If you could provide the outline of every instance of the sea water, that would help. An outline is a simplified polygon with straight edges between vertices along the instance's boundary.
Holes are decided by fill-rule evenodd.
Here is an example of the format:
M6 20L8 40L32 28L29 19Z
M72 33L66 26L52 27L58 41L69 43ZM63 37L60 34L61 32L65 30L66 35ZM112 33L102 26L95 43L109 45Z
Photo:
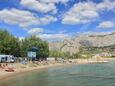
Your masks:
M28 73L26 73L14 76L7 79L3 80L0 81L0 86L115 86L115 61L112 61L108 63L94 64L79 64L67 66L59 67L50 68L39 71L35 71Z

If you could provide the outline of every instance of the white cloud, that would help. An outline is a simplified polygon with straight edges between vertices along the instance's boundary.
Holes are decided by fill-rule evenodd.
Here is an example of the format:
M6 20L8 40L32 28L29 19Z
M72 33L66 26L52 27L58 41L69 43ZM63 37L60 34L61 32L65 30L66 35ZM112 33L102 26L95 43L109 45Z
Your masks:
M61 32L57 33L43 33L46 31L42 28L33 28L29 30L28 29L28 33L33 35L37 35L35 36L42 38L40 39L51 40L62 40L66 38L67 38L71 37L67 34L63 32L59 33ZM50 30L45 30L48 32Z
M40 19L41 24L50 24L48 23L53 22L57 21L57 18L56 18L52 16L46 15L45 17L41 18Z
M47 3L66 3L70 0L39 0L40 2Z
M113 0L114 1L110 0L104 0L104 2L97 4L97 9L104 10L110 10L114 11L115 7L115 1Z
M43 39L50 40L54 39L55 40L61 40L69 37L69 35L67 34L41 34L37 35L37 36Z
M22 5L29 9L37 11L42 13L46 13L50 12L54 14L57 13L56 3L63 3L64 4L68 2L70 0L21 0L20 4L21 2L21 6Z
M95 32L89 31L87 32L83 32L81 33L80 31L80 35L85 35L90 36L93 35L91 36L102 35L108 35L114 33L115 31L102 32Z
M56 8L54 4L52 3L42 3L36 0L21 0L21 4L26 7L33 10L40 12L45 13L56 10Z
M86 11L81 12L81 15L84 17L89 18L93 18L98 17L98 13L95 11L90 10L86 10Z
M113 2L110 0L106 0L102 2L97 4L93 2L87 1L89 2L82 2L76 3L73 7L69 9L69 11L64 14L62 21L63 24L82 24L94 21L95 19L96 21L98 17L99 19L100 14L99 16L100 12L102 12L104 10L109 10L114 11L115 7L115 3L113 0Z
M19 10L14 8L10 9L12 10L5 9L1 10L0 13L0 20L6 23L11 24L15 24L20 26L25 27L30 25L39 23L39 22L35 16L34 18L34 14L33 14L28 11Z
M115 22L109 21L105 21L101 23L97 26L97 28L101 28L106 29L115 27Z
M2 21L8 24L18 25L22 27L27 27L33 25L41 25L48 24L57 20L55 17L51 16L43 16L45 17L34 16L36 15L28 11L16 9L14 8L11 9L7 10L9 9L4 9L0 11L0 21Z
M41 28L33 28L29 30L28 33L31 34L35 34L33 35L37 34L42 33L44 30Z
M92 21L99 16L98 11L97 13L96 9L95 5L97 5L91 2L80 3L82 2L75 4L67 13L66 12L62 21L62 23L67 24L73 24L86 23Z

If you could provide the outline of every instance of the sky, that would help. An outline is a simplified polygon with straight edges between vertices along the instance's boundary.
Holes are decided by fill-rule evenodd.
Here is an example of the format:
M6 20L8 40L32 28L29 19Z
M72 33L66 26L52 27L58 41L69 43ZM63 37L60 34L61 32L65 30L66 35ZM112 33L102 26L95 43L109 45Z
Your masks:
M67 38L68 38L81 34L88 33L86 34L97 33L106 33L115 31L115 0L0 0L0 29L5 29L15 36L21 38L19 39L32 35L36 35L36 36L46 40L61 40Z

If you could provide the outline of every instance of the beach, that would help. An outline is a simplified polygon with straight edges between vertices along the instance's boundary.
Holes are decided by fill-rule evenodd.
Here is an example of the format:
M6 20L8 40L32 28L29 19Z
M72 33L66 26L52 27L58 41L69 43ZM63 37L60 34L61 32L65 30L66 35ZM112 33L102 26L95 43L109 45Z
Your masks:
M38 64L32 63L32 62L25 65L26 64L16 63L12 63L9 64L8 63L9 67L13 67L15 71L13 72L6 72L5 69L0 69L0 80L3 80L16 75L23 74L29 72L36 71L34 70L40 71L44 69L53 67L62 66L67 66L73 64L81 64L96 63L100 63L104 62L105 64L106 60L108 62L110 60L115 60L114 58L104 58L100 59L75 59L71 60L74 62L72 63L68 63L70 62L64 63L53 62L49 64Z
M50 64L43 67L42 65L38 67L29 70L25 68L24 69L23 71L21 68L22 71L11 73L8 74L10 75L5 75L0 81L0 86L39 86L37 85L44 86L114 86L115 84L114 79L115 81L115 72L114 74L115 68L114 70L115 64L114 66L115 62L114 60L109 61L111 62L106 63L102 64L104 63L99 64L98 63L90 64L80 64L78 63L73 65L69 64L70 65L63 63L65 64L60 64L55 63L54 66L52 63L50 67ZM14 64L21 66L20 64ZM18 71L20 69L19 67ZM85 85L84 83L85 81Z
M1 69L0 67L0 80L2 80L10 78L10 77L22 74L29 72L36 71L36 70L39 71L43 70L47 68L55 67L60 66L65 66L68 64L58 63L53 63L46 65L38 65L31 63L30 63L26 65L19 63L10 63L12 64L7 64L14 68L15 71L13 72L8 72L4 70L6 69Z

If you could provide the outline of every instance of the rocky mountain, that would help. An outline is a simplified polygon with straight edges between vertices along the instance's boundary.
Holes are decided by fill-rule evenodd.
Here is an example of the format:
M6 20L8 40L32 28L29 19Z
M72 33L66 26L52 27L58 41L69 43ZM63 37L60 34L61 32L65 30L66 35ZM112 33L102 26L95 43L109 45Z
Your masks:
M50 50L55 50L65 52L75 53L79 51L80 46L91 47L101 47L106 46L115 45L115 32L113 32L113 33L101 35L82 35L75 37L71 39L66 39L62 42L53 42L49 43L49 46Z

